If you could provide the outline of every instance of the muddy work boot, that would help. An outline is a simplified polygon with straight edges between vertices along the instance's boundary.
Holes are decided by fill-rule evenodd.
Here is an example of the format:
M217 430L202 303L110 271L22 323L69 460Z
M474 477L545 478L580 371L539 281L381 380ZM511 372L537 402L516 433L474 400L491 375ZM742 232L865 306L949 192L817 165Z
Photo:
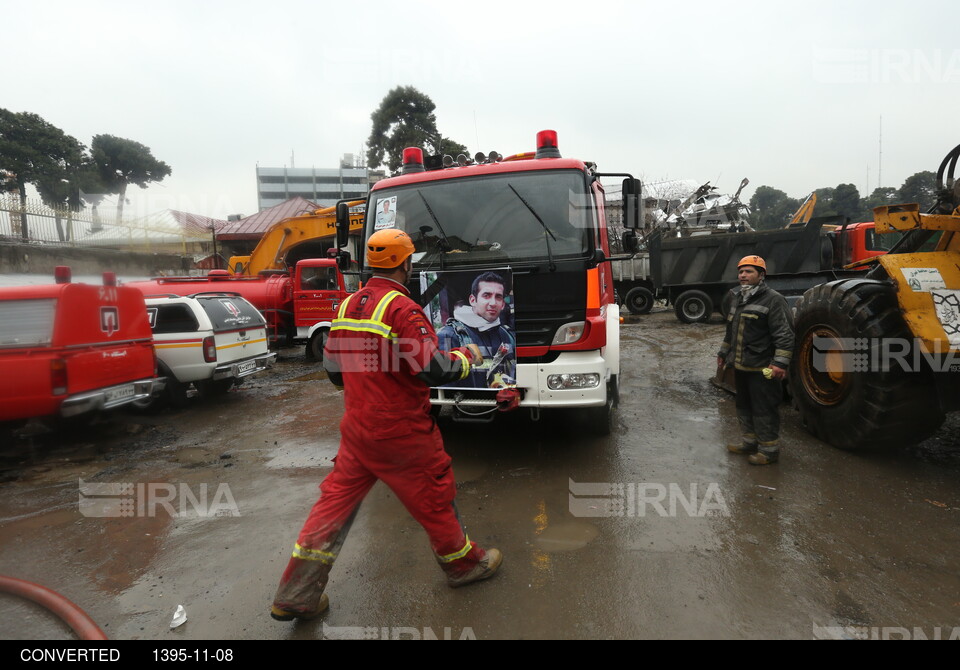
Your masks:
M777 452L768 453L758 452L748 457L748 462L752 465L770 465L778 462L779 456Z
M497 571L502 561L502 554L498 549L492 548L485 551L485 555L470 568L462 572L447 571L447 582L450 587L456 588L492 577Z
M728 444L726 447L729 452L737 454L748 455L752 455L758 453L758 448L756 444L751 445L745 444Z
M309 611L304 612L300 612L290 609L286 609L273 605L270 613L272 618L279 621L290 621L294 619L307 620L313 619L321 615L329 609L329 598L325 592L321 596L315 608Z

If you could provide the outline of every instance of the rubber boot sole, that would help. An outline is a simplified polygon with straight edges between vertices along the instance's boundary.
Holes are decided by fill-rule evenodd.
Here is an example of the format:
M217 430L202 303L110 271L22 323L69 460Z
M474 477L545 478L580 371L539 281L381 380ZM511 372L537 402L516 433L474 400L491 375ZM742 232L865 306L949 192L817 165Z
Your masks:
M323 593L316 609L307 613L301 613L282 609L272 605L270 615L274 620L287 622L295 619L306 620L311 620L317 618L329 609L329 599L326 593Z

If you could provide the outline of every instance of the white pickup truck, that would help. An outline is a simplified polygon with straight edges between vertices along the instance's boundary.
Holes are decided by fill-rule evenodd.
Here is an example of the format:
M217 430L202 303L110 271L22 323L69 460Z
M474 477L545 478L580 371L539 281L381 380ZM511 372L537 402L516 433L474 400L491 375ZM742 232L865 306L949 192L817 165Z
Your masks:
M276 362L276 353L269 352L265 320L257 309L237 293L211 292L182 296L173 295L147 296L145 301L158 362L159 374L166 377L164 399L175 407L186 405L188 388L193 385L201 396L212 396L224 393L247 377L268 368ZM140 407L150 404L141 402Z

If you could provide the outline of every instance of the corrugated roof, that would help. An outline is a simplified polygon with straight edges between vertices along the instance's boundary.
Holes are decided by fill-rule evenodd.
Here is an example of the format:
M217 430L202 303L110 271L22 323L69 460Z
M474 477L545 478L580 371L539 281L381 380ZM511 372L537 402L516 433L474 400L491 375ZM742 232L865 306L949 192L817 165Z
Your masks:
M182 241L211 241L211 228L218 230L229 222L170 209L166 209L117 225L105 220L101 227L96 229L89 222L74 228L74 242L79 245L123 247L148 241L162 243Z
M217 239L226 241L235 240L259 240L270 226L279 221L305 213L311 213L320 207L318 205L301 197L296 197L238 221L230 222L218 229Z

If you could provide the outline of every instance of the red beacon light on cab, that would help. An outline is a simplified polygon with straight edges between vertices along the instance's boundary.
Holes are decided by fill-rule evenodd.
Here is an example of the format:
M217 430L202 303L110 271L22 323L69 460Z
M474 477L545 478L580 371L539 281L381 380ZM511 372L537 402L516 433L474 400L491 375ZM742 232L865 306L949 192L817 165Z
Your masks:
M556 130L542 130L537 135L537 144L536 159L545 158L562 158L558 148L558 139Z
M55 284L64 284L71 283L72 279L72 272L70 266L56 266L54 273Z
M423 155L422 149L415 147L408 147L403 150L402 157L402 165L401 174L407 174L423 172L425 171Z

